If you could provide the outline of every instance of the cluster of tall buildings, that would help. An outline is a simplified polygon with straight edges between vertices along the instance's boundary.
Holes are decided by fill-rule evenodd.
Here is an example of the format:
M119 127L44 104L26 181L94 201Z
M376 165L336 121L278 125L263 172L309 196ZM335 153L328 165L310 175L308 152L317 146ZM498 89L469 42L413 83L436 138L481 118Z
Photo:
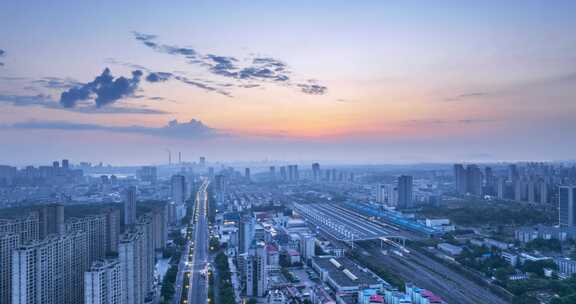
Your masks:
M56 204L46 205L33 210L27 215L20 217L0 220L0 303L26 304L99 303L139 304L151 297L154 281L155 251L165 247L168 233L168 211L167 204L157 204L140 216L136 217L136 193L129 188L124 203L124 225L122 225L122 213L120 208L104 208L92 214L69 218L64 218L64 206Z
M275 212L259 215L260 221L256 221L256 217L249 212L241 214L233 221L223 221L222 231L227 231L226 239L231 250L230 255L235 257L241 288L245 297L263 297L268 291L270 285L269 276L279 273L281 264L281 256L285 256L285 260L289 263L300 263L310 261L315 255L315 245L316 239L301 220L287 220L286 216L281 213L272 214ZM273 233L271 229L272 225L277 225ZM228 227L233 222L236 229Z
M298 169L298 165L289 165L285 166L280 166L278 172L277 171L275 166L270 166L269 169L270 180L285 181L289 181L291 182L296 181L300 179L300 174Z
M483 176L480 168L476 165L471 164L465 167L461 164L454 164L454 173L456 192L461 195L468 194L479 197L483 194L482 189Z
M50 185L60 185L79 180L83 175L83 171L79 169L72 169L68 160L65 159L60 162L55 160L52 165L35 167L29 166L19 170L18 168L5 165L0 165L0 186L39 185L49 184Z
M180 174L171 176L171 201L168 206L169 210L169 221L171 224L175 224L181 221L185 217L186 213L186 207L185 202L190 196L189 192L189 188L185 176Z
M408 175L402 175L397 178L397 184L376 184L376 202L391 207L395 207L399 209L409 209L415 207L413 185L413 177Z
M353 182L355 178L354 173L350 172L341 171L333 168L321 170L320 163L313 163L311 166L311 171L305 171L303 178L299 171L298 165L294 165L280 166L278 174L275 166L269 166L269 172L270 180L290 182L296 181L302 178L318 183L319 182Z
M558 201L558 186L564 185L568 185L576 183L576 168L543 163L527 163L525 164L514 164L491 166L485 166L482 170L478 165L472 164L465 166L458 164L454 164L454 180L456 193L463 195L469 195L479 197L489 196L503 200L510 200L544 204Z
M158 181L158 177L157 168L154 166L142 166L137 172L137 176L141 181L146 182L153 184L154 184Z
M560 227L576 227L576 186L559 186L559 223Z

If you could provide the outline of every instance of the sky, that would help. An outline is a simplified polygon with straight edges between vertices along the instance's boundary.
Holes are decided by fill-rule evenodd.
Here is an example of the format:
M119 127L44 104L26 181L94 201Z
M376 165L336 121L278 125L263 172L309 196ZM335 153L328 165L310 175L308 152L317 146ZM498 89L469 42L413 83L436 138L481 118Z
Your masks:
M182 152L184 160L195 160L201 156L220 161L248 160L313 161L363 164L439 162L475 162L574 159L576 118L576 2L572 1L240 1L21 1L3 1L0 17L0 162L13 165L38 164L60 159L134 165L167 162L167 150Z

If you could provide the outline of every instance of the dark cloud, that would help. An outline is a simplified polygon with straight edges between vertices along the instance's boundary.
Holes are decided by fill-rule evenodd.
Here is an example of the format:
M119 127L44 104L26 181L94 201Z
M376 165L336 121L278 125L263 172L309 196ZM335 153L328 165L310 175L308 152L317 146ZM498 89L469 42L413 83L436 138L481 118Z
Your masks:
M92 107L94 106L79 105L73 108L65 108L58 102L54 100L48 95L43 94L33 95L0 95L0 104L5 104L19 107L34 106L48 109L61 110L89 114L169 114L169 112L143 107L125 107L111 106L98 108Z
M193 119L188 122L181 123L176 120L170 121L166 126L160 127L129 126L123 127L94 124L75 123L59 121L31 121L12 124L8 128L23 129L63 130L74 131L101 131L138 134L163 137L167 138L188 139L198 139L222 136L226 136L226 134L207 126L198 120Z
M140 80L143 74L140 70L132 71L132 78L126 78L122 76L115 79L108 68L106 68L101 75L97 76L92 82L71 88L61 94L60 103L63 107L72 108L80 101L88 100L94 97L96 107L101 107L115 102L123 98L132 96L139 86Z
M313 95L323 95L327 93L327 87L318 84L312 83L300 83L302 84L297 84L297 85L303 93Z
M238 68L234 63L238 61L238 60L232 57L219 56L210 54L204 57L204 62L203 64L209 67L210 72L217 75L226 77L237 78L238 74L237 70Z
M286 69L286 65L275 59L271 58L256 58L247 66L241 67L237 64L241 61L236 58L228 56L221 56L210 54L201 57L202 61L202 65L207 66L212 74L229 78L240 80L271 81L288 82L290 78Z
M151 82L163 82L169 80L173 77L173 74L172 73L164 72L152 72L148 74L146 78L146 81Z
M277 59L269 57L255 57L257 58L253 58L253 64L258 65L264 67L270 68L277 72L283 71L287 69L287 65L281 61Z
M165 100L165 98L163 97L156 96L152 97L149 97L146 99L158 101Z
M292 80L291 72L286 63L275 58L258 56L243 60L230 56L226 56L211 54L202 54L194 49L190 48L183 48L173 45L161 44L156 41L158 37L155 35L133 32L135 39L150 48L158 52L174 55L181 56L188 59L188 63L201 66L205 68L213 75L233 79L238 82L233 85L237 87L247 88L259 86L266 83L274 83L290 87L295 87L305 94L318 95L322 95L327 93L327 87L316 83L299 83Z

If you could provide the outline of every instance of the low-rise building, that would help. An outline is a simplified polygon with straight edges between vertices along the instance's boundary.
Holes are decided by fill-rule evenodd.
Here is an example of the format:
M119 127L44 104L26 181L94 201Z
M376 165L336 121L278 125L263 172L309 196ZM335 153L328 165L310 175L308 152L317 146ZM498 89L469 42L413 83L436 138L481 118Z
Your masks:
M322 281L326 282L336 293L356 293L362 288L382 289L384 285L384 281L369 271L363 271L354 263L350 260L346 258L314 257L312 260L312 267L319 275Z
M558 267L558 272L560 277L563 278L569 278L574 274L576 273L576 261L572 260L568 258L556 258L554 261L555 263Z
M437 245L437 248L448 254L452 256L458 255L462 253L463 249L462 247L454 245L447 243L441 243Z
M532 227L524 227L520 228L515 231L515 239L523 243L527 243L536 239L557 239L561 241L565 241L569 239L576 239L576 227L566 227L550 226L539 225Z
M514 253L505 251L502 251L501 253L501 257L509 264L514 267L518 264L518 255Z

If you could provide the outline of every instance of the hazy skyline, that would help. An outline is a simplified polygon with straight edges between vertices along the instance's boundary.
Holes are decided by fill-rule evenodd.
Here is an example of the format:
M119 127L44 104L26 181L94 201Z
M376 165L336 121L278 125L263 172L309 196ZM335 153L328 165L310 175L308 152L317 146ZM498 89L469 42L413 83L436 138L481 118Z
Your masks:
M261 1L182 1L166 3L136 1L86 3L74 1L42 2L21 1L4 4L0 17L0 157L7 164L39 163L61 158L118 164L164 163L167 149L182 152L188 161L206 155L211 160L321 160L354 163L389 163L518 160L572 160L576 143L570 138L576 126L576 40L574 36L576 3L572 1L491 1L473 2L451 1L358 1L292 1L284 3Z

